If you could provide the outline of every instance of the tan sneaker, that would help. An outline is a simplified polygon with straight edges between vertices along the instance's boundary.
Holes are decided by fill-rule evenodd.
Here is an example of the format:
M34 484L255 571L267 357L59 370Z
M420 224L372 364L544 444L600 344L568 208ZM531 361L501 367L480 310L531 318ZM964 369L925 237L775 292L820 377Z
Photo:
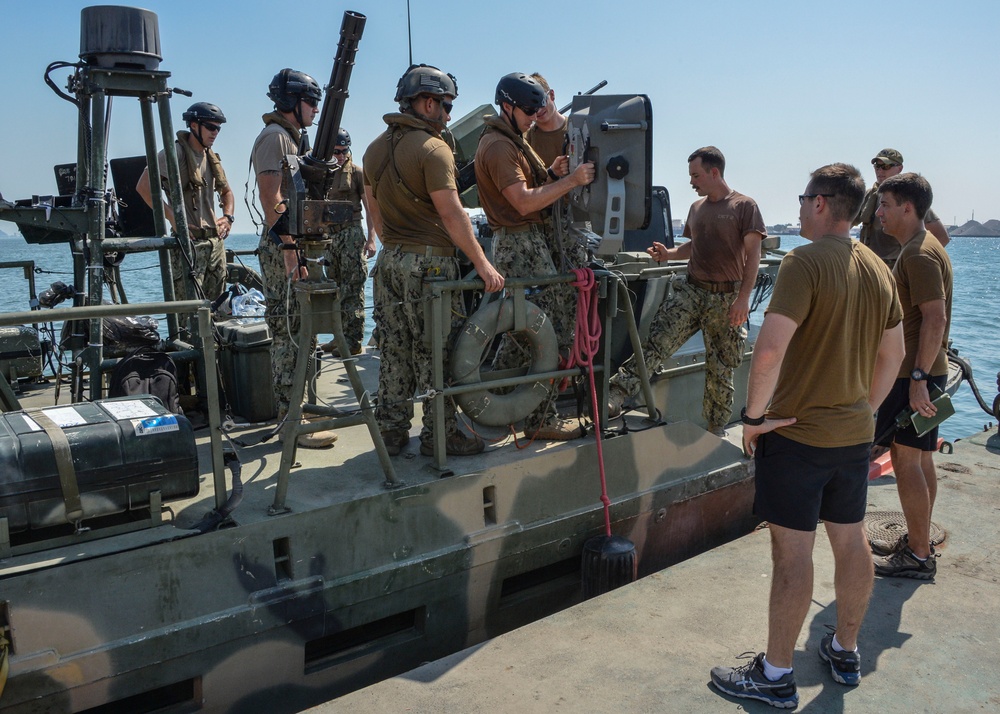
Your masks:
M302 448L320 449L332 447L338 438L338 434L333 431L320 431L312 433L298 435L297 445Z
M297 445L302 448L317 449L322 449L332 447L337 440L339 436L337 432L333 430L326 430L305 434L300 434L297 439ZM282 428L281 441L284 442L285 430ZM313 417L317 419L322 417Z
M554 417L537 428L528 427L524 431L524 437L550 441L566 441L579 438L584 434L582 426L572 420Z

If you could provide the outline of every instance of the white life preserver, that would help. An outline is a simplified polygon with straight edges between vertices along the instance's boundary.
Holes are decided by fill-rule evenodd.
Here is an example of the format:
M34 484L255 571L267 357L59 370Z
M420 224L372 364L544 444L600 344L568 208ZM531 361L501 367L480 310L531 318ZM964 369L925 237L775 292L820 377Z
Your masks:
M514 330L514 299L509 298L493 301L467 319L457 338L451 355L451 372L454 384L460 385L480 383L482 379L480 368L486 351L497 336ZM548 382L539 381L519 385L507 394L495 394L486 387L480 390L455 395L455 400L466 414L478 423L490 426L502 426L515 423L530 414L547 397L549 390ZM541 309L533 303L525 300L526 314L525 329L513 333L523 337L529 343L531 360L527 374L546 373L558 368L558 344L552 323Z

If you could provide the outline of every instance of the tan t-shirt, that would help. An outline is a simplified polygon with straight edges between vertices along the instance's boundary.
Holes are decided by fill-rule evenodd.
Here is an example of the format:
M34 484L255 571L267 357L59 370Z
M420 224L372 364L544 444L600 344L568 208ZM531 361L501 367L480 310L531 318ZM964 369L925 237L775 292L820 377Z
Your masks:
M782 436L807 445L829 448L872 442L874 429L873 413L868 403L876 356L884 331L897 325L903 317L894 280L886 265L873 251L853 240L827 235L817 241L792 249L782 261L767 312L781 314L793 320L798 326L785 352L776 389L766 415L775 418L796 417L797 423L777 430Z
M934 377L948 374L946 350L951 322L953 277L952 268L947 252L933 234L925 230L902 246L893 271L903 309L903 323L906 354L897 377L908 377L913 368L918 349L922 318L920 304L937 300L944 300L948 322L945 328L940 349L929 372Z
M692 276L703 281L720 282L742 281L745 262L744 237L749 232L758 233L762 239L767 233L761 214L754 200L732 190L724 199L711 203L706 196L691 206L684 228L683 235L691 239L692 249L688 270Z
M533 148L543 161L546 167L551 167L556 158L564 153L564 145L568 130L568 118L565 118L562 128L551 131L544 131L533 125L528 131L525 136L527 142Z
M185 177L190 175L188 171L188 154L180 147L175 147L182 185L185 215L189 230L202 230L215 231L214 195L215 191L215 181L208 162L206 152L195 152L195 156L200 158L199 164L196 168L204 179L204 185L196 190L184 184ZM165 151L158 152L158 170L165 195L169 199L168 175Z
M387 114L383 118L389 126L367 149L363 157L364 184L371 187L382 217L383 229L380 238L384 244L412 244L445 247L454 247L430 197L431 193L441 190L457 190L455 161L451 148L424 122L406 114Z
M272 123L265 126L256 139L252 151L252 161L255 173L259 174L266 171L272 171L277 172L282 170L285 156L298 154L298 147L286 130L276 123Z
M505 188L518 183L525 183L528 188L535 188L529 163L511 139L496 131L489 131L480 139L475 158L475 169L480 203L492 227L516 227L545 221L539 210L522 216L502 193Z

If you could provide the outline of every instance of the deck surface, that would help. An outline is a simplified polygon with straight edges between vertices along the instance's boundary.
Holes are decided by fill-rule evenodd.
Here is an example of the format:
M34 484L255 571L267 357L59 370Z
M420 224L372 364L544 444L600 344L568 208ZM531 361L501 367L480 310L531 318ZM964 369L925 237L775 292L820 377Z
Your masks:
M709 685L709 669L718 664L736 664L739 653L764 649L766 634L766 604L771 581L768 532L758 531L637 582L479 645L317 707L310 712L556 712L698 712L773 711L765 704L723 696ZM860 639L863 679L857 689L835 683L816 653L821 638L835 621L832 554L822 526L816 535L814 599L796 647L795 670L800 697L799 712L976 712L1000 710L1000 680L995 675L1000 637L1000 447L996 429L955 443L954 453L936 455L940 486L933 521L947 530L935 582L878 578ZM868 510L899 510L894 478L884 477L871 483Z

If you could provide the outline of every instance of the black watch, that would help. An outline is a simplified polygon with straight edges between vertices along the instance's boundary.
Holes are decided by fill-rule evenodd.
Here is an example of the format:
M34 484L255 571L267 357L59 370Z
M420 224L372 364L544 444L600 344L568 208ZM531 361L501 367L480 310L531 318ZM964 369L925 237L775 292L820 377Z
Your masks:
M741 411L741 422L746 425L755 426L759 426L764 424L765 420L765 416L763 415L758 418L752 418L748 417L746 411L745 406Z
M911 380L916 381L925 381L929 379L930 375L921 369L919 368L915 368L911 371L910 376Z
M235 220L235 216L230 214L223 214L223 217L228 220L231 226L233 224Z

